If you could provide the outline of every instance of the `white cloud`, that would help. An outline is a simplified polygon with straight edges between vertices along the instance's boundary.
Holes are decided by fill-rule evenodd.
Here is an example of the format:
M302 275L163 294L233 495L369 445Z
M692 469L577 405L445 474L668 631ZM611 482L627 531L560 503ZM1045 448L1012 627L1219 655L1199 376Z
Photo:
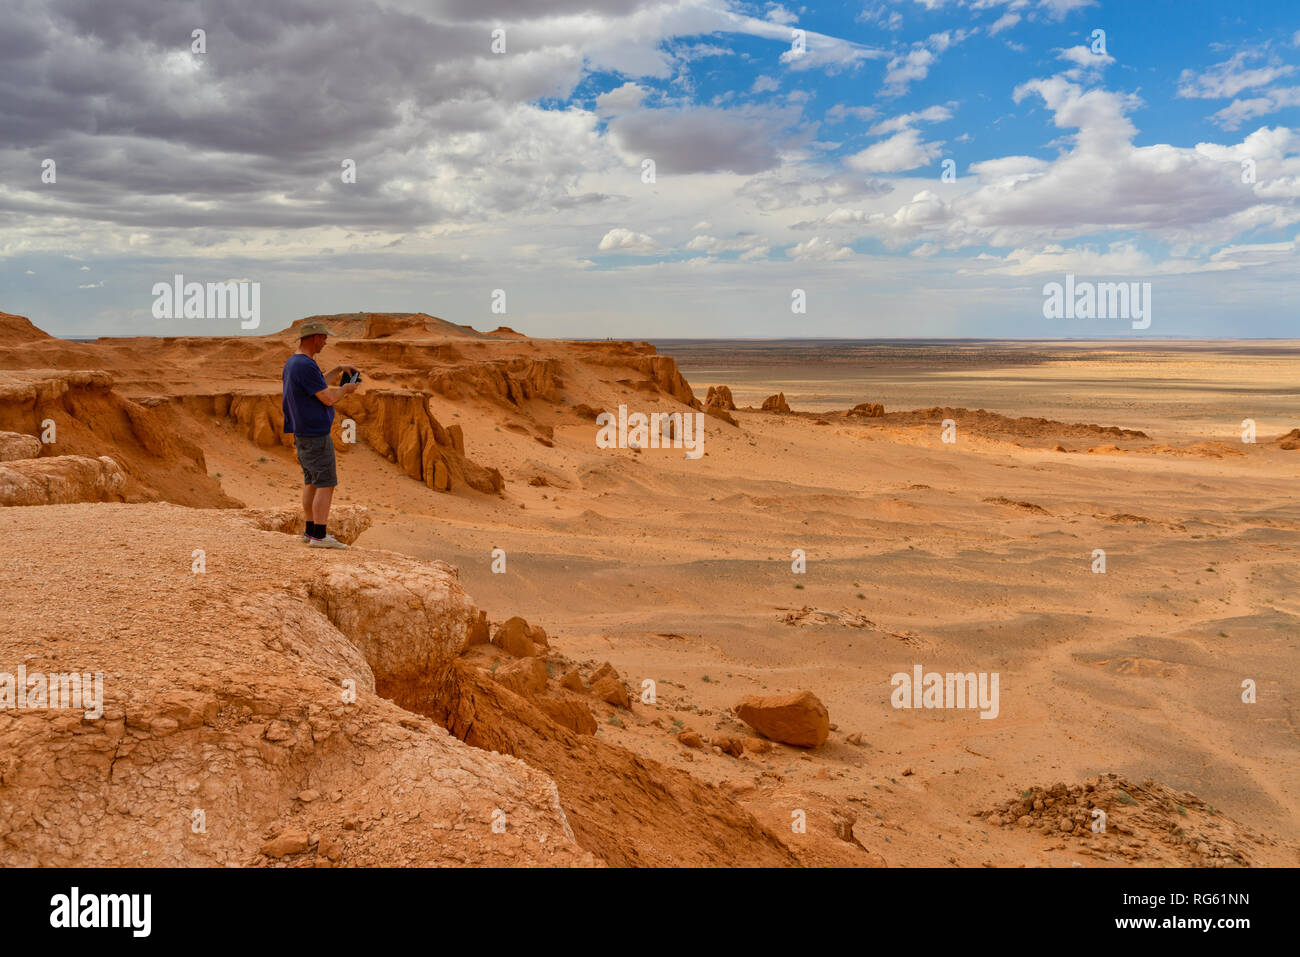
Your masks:
M787 25L795 23L797 19L796 15L781 5L776 3L771 3L765 16L767 20L776 23Z
M847 158L845 162L848 167L861 172L874 173L898 172L914 169L930 162L939 155L942 142L929 143L923 142L919 132L913 129L906 129Z
M616 227L609 230L601 240L598 247L601 252L651 253L656 249L656 244L650 236L621 227Z
M1116 62L1114 58L1105 53L1093 53L1090 47L1085 45L1079 45L1069 48L1061 49L1058 54L1058 58L1073 63L1084 70L1095 70L1099 71Z
M838 123L849 117L863 121L871 120L878 114L878 110L873 107L865 106L846 106L842 104L837 104L826 111L825 118L827 122Z
M694 251L699 251L714 255L730 252L754 253L759 250L767 251L768 245L762 237L753 233L748 233L725 239L721 239L711 235L696 235L692 240L685 244L685 248Z
M1283 108L1300 106L1300 87L1282 87L1264 91L1261 96L1252 98L1235 100L1228 106L1211 115L1210 120L1225 129L1234 130L1240 127L1242 123L1256 117L1269 115Z
M1019 14L1011 12L1005 13L989 27L989 35L993 36L1005 30L1013 27L1020 22L1021 18Z
M845 259L853 257L853 252L848 246L837 246L833 242L816 237L812 237L808 240L790 247L786 252L789 257L797 261L814 261L827 262Z
M1062 20L1070 13L1075 10L1096 5L1096 0L1040 0L1039 7L1046 10L1050 17L1058 21Z
M869 134L873 136L896 132L912 128L917 122L939 122L950 119L952 115L951 110L945 106L935 105L919 111L899 115L877 123L870 128Z
M774 78L766 75L761 75L755 79L751 89L752 93L772 92L778 90L780 86L780 82Z
M640 107L649 91L636 83L629 81L614 89L597 96L596 101L596 112L603 116L625 113Z
M1179 76L1178 96L1186 98L1200 98L1223 99L1235 96L1243 90L1269 84L1296 71L1295 66L1275 64L1254 68L1246 68L1245 62L1262 57L1260 51L1243 51L1235 54L1228 60L1203 70L1185 69Z
M903 56L895 56L889 61L884 79L883 95L892 96L903 95L912 82L923 79L928 75L929 69L936 59L931 51L923 47L918 47Z

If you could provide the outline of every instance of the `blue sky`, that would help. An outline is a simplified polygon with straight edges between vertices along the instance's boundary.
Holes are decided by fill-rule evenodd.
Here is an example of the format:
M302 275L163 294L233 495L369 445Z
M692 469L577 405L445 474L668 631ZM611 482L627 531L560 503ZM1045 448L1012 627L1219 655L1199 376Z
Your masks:
M320 3L190 0L82 5L50 0L16 0L0 32L0 306L61 334L240 334L237 320L154 319L152 285L182 272L188 281L259 281L265 333L307 313L417 309L484 329L504 324L541 336L1295 336L1300 203L1300 14L1293 3L1111 2L1080 0L883 0L800 5L709 0L539 0L522 13L509 0L324 0ZM1121 319L1045 319L1043 287L1070 274L1097 282L1152 283L1153 323L1139 333ZM342 160L356 161L357 182L340 181ZM40 181L44 159L56 160L57 182ZM491 312L495 290L505 291L506 313ZM802 290L807 312L791 312L793 290ZM204 51L193 51L193 29L204 29Z

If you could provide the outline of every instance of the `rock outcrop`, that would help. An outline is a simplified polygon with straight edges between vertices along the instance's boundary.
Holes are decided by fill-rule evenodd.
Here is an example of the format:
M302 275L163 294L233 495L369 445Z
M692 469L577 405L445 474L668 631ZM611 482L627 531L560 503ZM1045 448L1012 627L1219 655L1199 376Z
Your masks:
M0 662L24 662L28 672L102 674L100 707L0 709L0 857L11 866L527 866L588 865L599 862L576 843L552 778L516 759L463 744L435 723L390 701L445 670L464 641L471 605L450 567L379 552L306 550L288 537L257 531L239 512L152 505L101 504L0 509L0 605L6 608L6 627L0 630ZM207 574L192 573L191 551L206 549Z
M305 519L300 509L296 507L244 509L241 514L247 518L254 527L265 530L300 536L305 529ZM369 511L363 506L345 504L332 506L327 524L329 533L345 544L351 544L372 525Z
M705 403L706 408L719 408L726 411L736 411L736 406L730 388L726 386L709 386L707 393Z
M409 476L440 492L464 486L489 494L499 494L504 487L504 479L496 469L481 466L466 456L463 431L459 425L444 427L428 409L428 396L422 392L370 388L353 393L335 404L336 415L332 433L336 451L346 453L354 446L344 440L345 423L350 419L356 424L356 438L396 464ZM235 392L203 395L183 395L174 400L184 411L234 422L238 431L260 447L293 446L293 435L283 433L283 416L280 393Z
M852 417L875 418L884 416L884 409L883 405L875 403L861 403L856 405L848 412L848 416Z
M218 482L207 474L203 450L180 435L160 410L132 401L115 391L113 376L101 371L24 371L0 373L0 430L53 438L40 446L41 456L111 456L125 477L124 499L135 502L164 500L200 507L230 507L242 504L223 493Z
M829 733L829 713L822 703L810 690L785 695L771 696L746 696L736 706L736 715L766 738L783 743L806 748L815 748L823 744Z
M454 662L444 686L424 704L408 702L411 708L429 714L463 740L481 748L515 756L550 775L558 785L560 800L579 844L613 866L787 866L795 862L783 844L729 797L679 770L639 756L589 734L577 733L551 717L539 704L514 693L462 661Z
M463 366L431 375L429 385L431 391L446 398L455 400L473 397L482 397L520 410L529 399L541 399L552 402L560 400L561 383L558 361L550 359L517 358L492 362L481 362Z
M53 339L48 334L34 325L27 317L0 312L0 339L9 344L38 342Z
M33 458L0 462L0 506L25 506L96 502L122 501L126 488L126 479L116 462L107 456L95 457L66 455L43 458Z
M689 384L681 374L673 357L653 355L636 357L628 363L634 368L649 375L652 382L663 392L686 405L698 410L702 407Z
M41 450L41 441L34 436L13 432L0 432L0 462L39 457Z
M505 482L499 471L479 465L466 456L463 433L459 426L443 427L429 410L427 395L421 393L392 390L357 391L337 403L336 430L341 430L343 417L351 417L357 422L359 435L378 453L397 463L407 475L420 480L437 491L447 491L459 484L490 494L500 494Z
M769 397L764 400L761 407L762 411L782 413L789 413L791 410L782 391L774 395Z

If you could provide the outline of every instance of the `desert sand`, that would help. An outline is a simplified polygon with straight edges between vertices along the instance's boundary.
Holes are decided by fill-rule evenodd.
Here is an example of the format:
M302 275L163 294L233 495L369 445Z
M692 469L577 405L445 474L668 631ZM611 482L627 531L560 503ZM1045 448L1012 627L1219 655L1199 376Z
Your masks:
M936 866L1293 866L1300 862L1296 559L1296 343L575 343L471 329L419 313L322 316L337 332L320 361L363 368L364 387L338 407L339 523L354 547L337 553L305 550L292 534L301 474L279 421L279 372L293 337L57 340L4 313L0 353L0 670L105 672L105 713L95 720L51 709L0 709L0 861L19 864ZM705 412L710 387L717 386L701 458L680 448L598 448L597 411ZM998 710L894 708L891 676L924 671L998 674ZM830 733L811 749L769 739L738 717L741 699L809 691L826 707ZM1106 810L1106 833L1091 830L1093 808ZM791 411L761 410L778 391ZM32 444L52 418L57 440Z

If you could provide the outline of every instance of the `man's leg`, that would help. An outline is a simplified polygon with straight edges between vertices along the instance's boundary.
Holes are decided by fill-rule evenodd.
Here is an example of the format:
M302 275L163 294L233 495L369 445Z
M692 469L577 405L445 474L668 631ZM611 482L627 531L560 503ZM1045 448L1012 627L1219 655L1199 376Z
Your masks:
M317 490L313 485L307 484L303 487L302 501L304 518L306 522L315 522L313 507L314 496Z
M314 488L315 493L311 505L313 516L312 520L318 525L326 525L335 486Z

